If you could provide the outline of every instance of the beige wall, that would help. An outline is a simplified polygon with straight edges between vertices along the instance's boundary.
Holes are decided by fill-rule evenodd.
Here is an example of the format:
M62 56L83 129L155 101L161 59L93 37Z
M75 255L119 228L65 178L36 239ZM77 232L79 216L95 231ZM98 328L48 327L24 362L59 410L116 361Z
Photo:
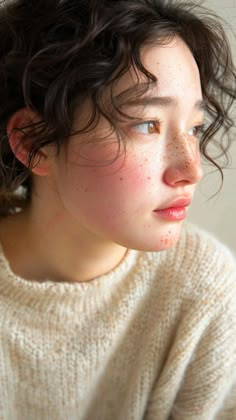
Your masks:
M214 233L220 239L229 246L230 246L236 254L236 135L235 140L232 144L231 153L230 153L232 162L229 168L223 171L225 180L222 190L217 196L210 200L209 199L218 189L220 185L220 179L218 174L206 174L212 169L204 165L205 175L196 192L192 206L189 210L188 219ZM231 26L231 31L228 27L227 32L232 46L235 62L236 60L236 37L233 33L232 30L236 30L236 0L209 0L203 2L203 5L210 8L224 18Z

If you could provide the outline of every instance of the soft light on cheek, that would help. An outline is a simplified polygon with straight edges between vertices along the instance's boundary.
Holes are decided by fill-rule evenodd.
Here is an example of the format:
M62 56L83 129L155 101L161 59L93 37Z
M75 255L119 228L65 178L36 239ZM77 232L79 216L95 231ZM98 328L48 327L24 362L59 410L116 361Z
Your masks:
M87 175L88 179L90 179L91 183L99 185L99 188L106 189L111 188L114 193L116 189L120 190L124 190L131 189L134 193L139 192L147 185L151 178L146 172L144 163L140 163L129 157L126 159L120 158L108 165L94 168L91 168Z

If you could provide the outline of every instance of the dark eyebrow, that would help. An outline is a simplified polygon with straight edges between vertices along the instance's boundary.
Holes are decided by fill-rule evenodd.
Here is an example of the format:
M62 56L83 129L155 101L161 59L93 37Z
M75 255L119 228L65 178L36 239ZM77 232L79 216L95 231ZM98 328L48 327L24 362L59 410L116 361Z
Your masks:
M150 96L144 97L146 96L140 98L136 98L135 100L128 101L122 105L126 107L134 107L139 106L154 105L158 106L165 107L173 105L177 105L177 100L175 97L167 96L159 96L161 97ZM206 108L206 103L204 100L200 99L195 102L193 109L194 108L195 109L201 110L205 110Z

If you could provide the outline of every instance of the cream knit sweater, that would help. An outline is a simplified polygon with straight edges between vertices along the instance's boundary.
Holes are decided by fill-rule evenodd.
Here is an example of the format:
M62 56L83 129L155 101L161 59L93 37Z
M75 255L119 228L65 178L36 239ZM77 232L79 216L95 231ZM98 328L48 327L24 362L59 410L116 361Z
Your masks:
M1 248L0 253L0 420L165 420L169 419L188 420L236 420L236 268L234 260L229 250L208 234L188 223L183 227L181 238L176 246L166 251L158 252L143 252L130 250L119 266L107 274L86 283L29 282L13 274Z

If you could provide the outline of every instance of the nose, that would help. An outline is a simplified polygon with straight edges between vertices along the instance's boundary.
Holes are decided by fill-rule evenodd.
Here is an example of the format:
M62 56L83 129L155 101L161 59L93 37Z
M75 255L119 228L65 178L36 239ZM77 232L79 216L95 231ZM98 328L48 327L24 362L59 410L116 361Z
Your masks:
M167 143L165 152L166 154L166 159L165 159L167 163L163 174L164 182L173 187L180 186L184 186L190 184L197 184L201 179L203 175L203 172L200 161L200 154L196 138L188 136L183 133L178 133L171 141Z

